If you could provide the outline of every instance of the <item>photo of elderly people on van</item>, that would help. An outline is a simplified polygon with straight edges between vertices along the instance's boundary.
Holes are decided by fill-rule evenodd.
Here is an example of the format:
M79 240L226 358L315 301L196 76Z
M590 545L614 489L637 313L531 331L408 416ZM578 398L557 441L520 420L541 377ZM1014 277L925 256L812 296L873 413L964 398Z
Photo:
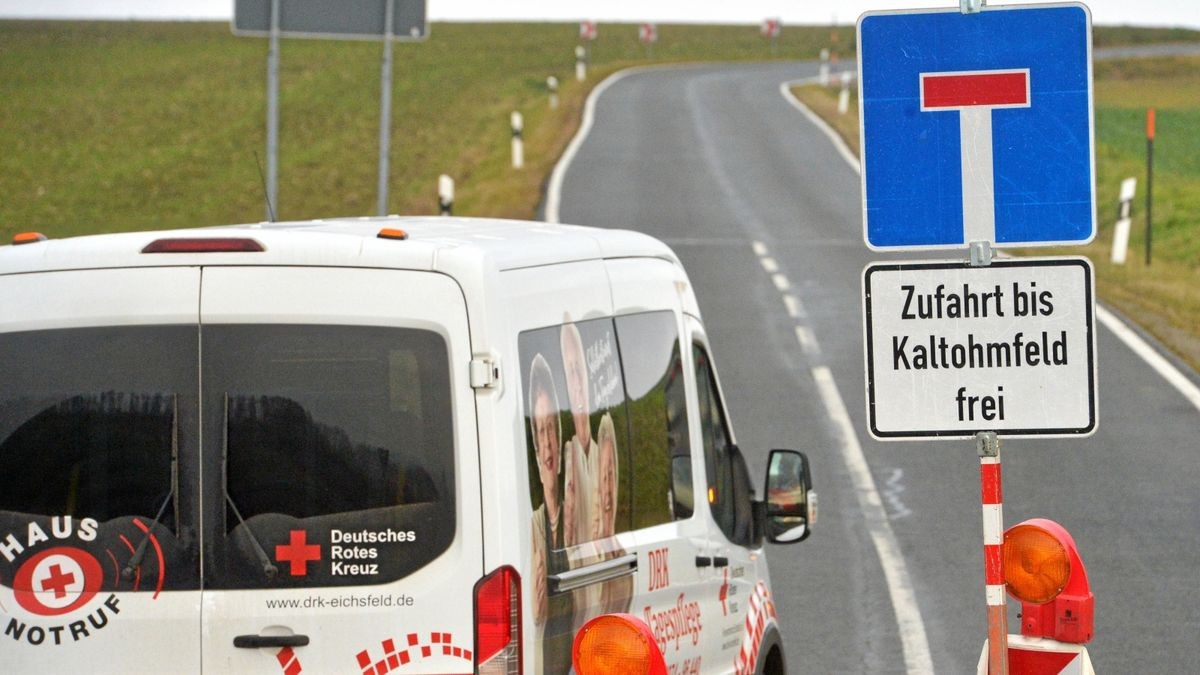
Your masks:
M532 599L535 622L542 638L548 642L561 639L588 619L608 611L627 610L631 579L593 584L566 593L552 593L548 576L583 567L625 554L615 537L620 517L620 450L627 427L624 418L624 390L611 320L568 322L520 335L521 360L528 365L525 398L528 428L531 505L534 509L531 531L534 575Z
M533 534L534 590L534 621L539 625L544 623L547 611L547 551L559 547L560 513L558 494L558 478L561 456L561 429L559 420L557 395L552 374L544 357L539 353L531 364L529 376L529 419L543 501L534 511L532 527Z

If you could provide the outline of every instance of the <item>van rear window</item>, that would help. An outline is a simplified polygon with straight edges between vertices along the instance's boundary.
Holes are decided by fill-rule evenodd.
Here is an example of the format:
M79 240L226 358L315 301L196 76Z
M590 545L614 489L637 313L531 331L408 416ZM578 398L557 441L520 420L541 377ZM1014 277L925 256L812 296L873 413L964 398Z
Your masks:
M438 334L424 330L339 326L207 325L202 329L205 435L221 445L210 457L222 463L208 469L224 477L224 493L210 515L221 522L205 585L224 588L361 585L396 580L430 562L451 544L456 521L449 368L446 344Z
M182 512L179 486L180 452L194 453L196 416L197 329L194 325L56 330L0 334L0 583L34 593L19 596L22 607L35 614L52 615L96 591L155 591L199 588L198 549L188 515ZM196 473L183 466L186 476Z
M192 325L49 330L0 334L0 583L23 592L20 602L29 612L53 615L102 591L144 591L369 585L398 580L435 559L452 543L457 523L449 358L445 339L429 330L354 326L292 325Z

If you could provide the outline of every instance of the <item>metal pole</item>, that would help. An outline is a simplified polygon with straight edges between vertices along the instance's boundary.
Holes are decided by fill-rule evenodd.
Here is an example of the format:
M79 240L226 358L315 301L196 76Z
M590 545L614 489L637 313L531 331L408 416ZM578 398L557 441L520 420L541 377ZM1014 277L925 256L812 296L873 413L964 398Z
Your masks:
M981 475L981 500L983 520L985 579L985 589L988 617L988 675L1004 675L1008 674L1007 649L1007 613L1003 561L1003 528L1000 442L995 432L981 432L976 435Z
M1146 238L1145 261L1147 266L1151 266L1152 230L1152 196L1153 174L1153 151L1155 131L1155 108L1150 108L1147 112L1147 167Z
M279 32L280 0L271 0L271 7L267 81L267 143L266 212L268 221L274 221L279 206L277 196L278 154L278 104Z
M394 0L386 0L386 32L384 40L383 62L381 68L381 86L378 195L377 216L387 216L388 194L391 103L393 60L392 54L394 29Z

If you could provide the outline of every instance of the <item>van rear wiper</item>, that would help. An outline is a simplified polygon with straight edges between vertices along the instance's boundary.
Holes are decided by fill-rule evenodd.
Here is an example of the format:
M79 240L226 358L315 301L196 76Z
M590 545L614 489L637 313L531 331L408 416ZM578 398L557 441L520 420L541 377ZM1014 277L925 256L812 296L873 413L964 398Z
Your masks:
M175 493L174 484L167 496L162 503L150 527L148 527L127 563L121 572L122 578L126 580L132 579L136 570L140 567L146 551L154 526L158 525L167 506L173 499Z
M151 534L155 526L159 524L167 507L172 501L177 491L178 479L178 395L172 395L172 402L171 473L171 482L170 489L157 512L151 525L147 528L126 564L121 572L122 578L126 580L132 579L139 568L145 555ZM175 524L178 528L178 518Z
M225 498L228 504L239 521L245 530L252 544L252 547L267 579L272 580L278 572L278 568L272 563L255 535L242 517L240 513L232 499L226 490Z
M227 391L224 395L224 410L222 456L222 488L226 501L249 537L252 547L266 577L268 581L273 580L278 572L278 568L273 564L250 527L246 523L228 491L228 456L229 434L229 396Z

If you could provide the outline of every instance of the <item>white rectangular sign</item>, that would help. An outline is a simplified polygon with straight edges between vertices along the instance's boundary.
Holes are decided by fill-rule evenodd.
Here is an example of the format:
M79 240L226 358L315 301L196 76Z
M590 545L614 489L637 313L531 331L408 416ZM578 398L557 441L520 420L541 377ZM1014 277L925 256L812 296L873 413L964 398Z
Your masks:
M947 438L970 438L982 430L1013 437L1091 435L1097 424L1093 275L1091 264L1086 258L1040 258L998 261L986 267L971 267L960 261L883 263L867 265L863 277L868 418L871 436L881 440Z

